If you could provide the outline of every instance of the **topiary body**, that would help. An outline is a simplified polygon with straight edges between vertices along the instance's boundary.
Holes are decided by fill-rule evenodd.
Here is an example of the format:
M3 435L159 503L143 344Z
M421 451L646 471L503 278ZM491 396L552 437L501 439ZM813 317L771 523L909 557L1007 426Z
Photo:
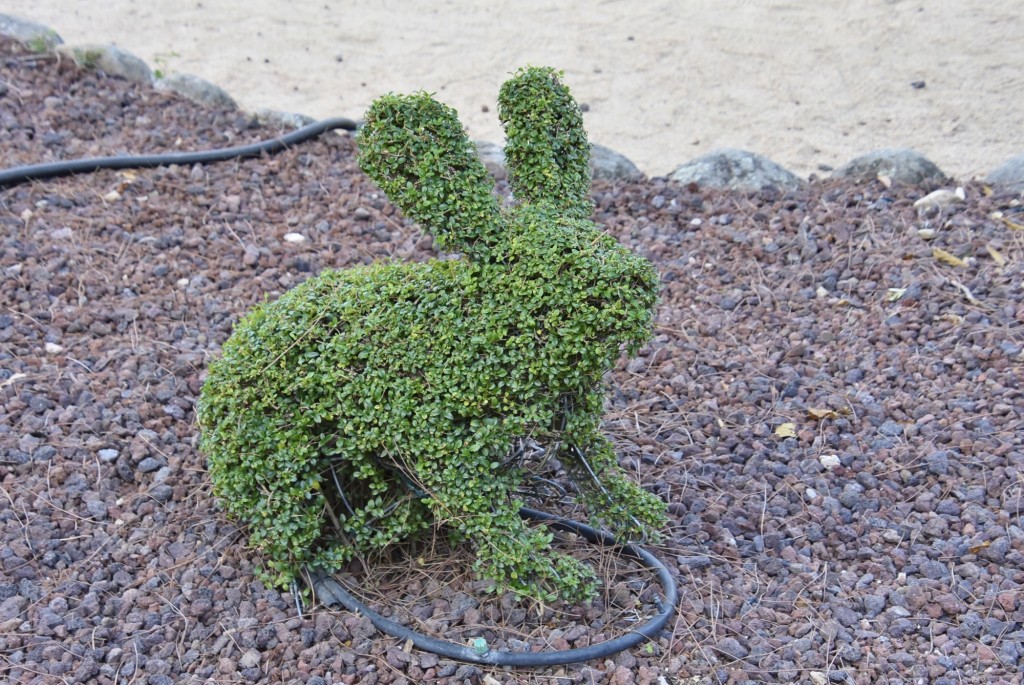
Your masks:
M526 68L503 86L498 104L507 135L506 156L517 205L503 210L493 193L491 181L453 111L424 94L382 97L371 106L359 136L360 165L404 212L435 234L440 248L461 252L463 258L414 264L385 264L323 273L251 312L238 325L211 368L200 399L201 448L208 456L211 477L229 512L247 522L250 544L264 551L270 579L284 585L305 565L335 568L352 557L403 539L437 521L476 547L478 575L523 594L583 599L596 587L590 569L549 549L550 533L524 525L514 493L523 475L506 462L517 440L525 437L560 446L559 457L575 476L595 518L627 539L645 535L663 525L664 504L624 476L607 439L598 430L603 397L600 380L625 348L634 353L648 338L659 279L648 261L622 247L590 221L588 146L577 104L551 69ZM602 482L597 487L569 445L582 449ZM335 479L347 496L337 498Z

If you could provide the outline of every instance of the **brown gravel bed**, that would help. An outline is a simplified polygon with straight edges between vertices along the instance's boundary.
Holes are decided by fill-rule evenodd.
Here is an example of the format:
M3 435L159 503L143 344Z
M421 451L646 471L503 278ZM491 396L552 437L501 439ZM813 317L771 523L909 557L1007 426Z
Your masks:
M402 218L357 169L351 137L332 134L274 157L200 167L100 173L0 189L0 679L15 683L515 683L1021 683L1024 654L1024 391L1024 229L1018 200L966 183L967 201L922 219L912 203L931 189L817 181L791 193L716 193L665 182L595 183L596 215L622 242L653 259L665 281L654 342L611 374L607 429L621 447L622 463L669 503L673 523L659 552L679 575L681 600L672 631L655 642L604 661L516 673L448 662L379 635L360 617L315 606L298 615L292 596L261 587L238 528L217 509L196 444L194 405L207 364L245 309L319 272L387 258L430 258L433 242ZM4 166L105 154L184 150L253 142L277 134L237 112L208 109L0 42L0 146ZM460 556L429 544L415 549L408 567L448 559L444 569L388 587L373 564L363 580L396 600L409 597L415 622L452 641L484 633L497 648L580 647L627 628L649 602L652 588L623 579L591 607L521 607L502 598L486 599L460 569Z

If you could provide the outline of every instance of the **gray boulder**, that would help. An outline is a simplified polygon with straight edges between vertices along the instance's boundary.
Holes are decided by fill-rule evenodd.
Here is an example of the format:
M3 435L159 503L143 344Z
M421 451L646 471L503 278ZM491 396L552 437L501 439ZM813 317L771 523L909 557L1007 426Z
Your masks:
M1024 153L1007 161L988 174L984 181L989 185L1013 192L1019 192L1024 193Z
M832 178L852 179L858 181L869 181L877 179L880 175L888 177L894 182L909 185L919 185L927 181L943 182L948 178L940 168L915 150L902 148L890 148L877 150L854 158L831 173Z
M477 151L478 156L484 164L489 173L497 180L503 180L507 178L503 148L497 144L487 141L474 141Z
M238 104L221 88L199 77L189 74L182 74L176 73L157 79L154 85L156 89L173 92L199 104L211 107L236 109Z
M591 154L590 167L592 179L637 181L645 178L644 174L626 157L604 146L591 144ZM486 141L474 141L478 155L486 168L495 179L500 180L507 178L503 148L497 144Z
M58 53L70 58L80 67L102 71L109 75L118 76L130 81L146 85L152 85L154 80L152 70L142 59L118 47L107 44L83 44L81 45L62 45L56 49Z
M592 144L590 164L592 179L640 181L645 179L645 175L637 168L633 162L623 155L602 145Z
M295 113L279 111L265 108L260 108L255 111L255 115L260 124L267 125L290 129L296 129L301 128L315 122L315 119L306 115Z
M62 38L52 29L44 25L7 14L0 14L0 34L18 41L26 45L31 49L42 52L52 50L64 42Z
M802 180L794 174L766 157L752 152L730 148L723 148L711 152L695 159L679 167L668 176L669 179L685 183L694 183L703 187L727 190L756 191L771 187L787 190L795 189L803 184Z

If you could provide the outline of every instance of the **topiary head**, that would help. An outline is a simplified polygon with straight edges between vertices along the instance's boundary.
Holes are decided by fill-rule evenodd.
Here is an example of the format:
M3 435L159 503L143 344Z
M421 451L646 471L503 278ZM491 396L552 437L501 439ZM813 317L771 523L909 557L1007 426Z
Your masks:
M545 327L549 362L554 362L552 381L570 365L576 367L570 377L591 379L612 365L623 345L633 353L647 341L659 279L648 261L619 244L591 221L589 146L578 105L553 68L529 67L521 69L501 87L498 112L506 132L505 158L516 204L503 210L494 192L493 182L464 131L455 111L424 93L383 96L371 106L359 135L360 165L402 211L436 236L439 248L460 252L476 264L504 267L481 274L482 278L513 278L521 306L529 310L532 323Z

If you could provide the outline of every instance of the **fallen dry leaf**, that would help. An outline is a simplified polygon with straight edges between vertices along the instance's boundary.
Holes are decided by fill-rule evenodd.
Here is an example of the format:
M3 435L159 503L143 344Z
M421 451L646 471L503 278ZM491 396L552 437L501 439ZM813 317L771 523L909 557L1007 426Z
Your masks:
M774 432L778 437L796 437L796 427L794 423L787 423L789 422L778 425Z
M937 260L948 265L956 267L966 267L968 263L946 251L936 247L932 249L932 256Z
M906 288L889 288L886 295L885 300L888 302L893 302L897 301L902 298L906 291Z
M964 295L972 304L981 304L981 302L975 297L970 289L966 286L959 282L955 282L954 284Z
M1010 229L1016 231L1024 231L1024 224L1020 224L1013 221L1004 217L999 217L1002 222Z
M838 418L839 414L833 410L825 408L808 408L807 412L809 417L816 420L831 419Z
M986 249L998 266L1002 267L1006 265L1006 260L1004 256L994 247L990 243L986 245Z

